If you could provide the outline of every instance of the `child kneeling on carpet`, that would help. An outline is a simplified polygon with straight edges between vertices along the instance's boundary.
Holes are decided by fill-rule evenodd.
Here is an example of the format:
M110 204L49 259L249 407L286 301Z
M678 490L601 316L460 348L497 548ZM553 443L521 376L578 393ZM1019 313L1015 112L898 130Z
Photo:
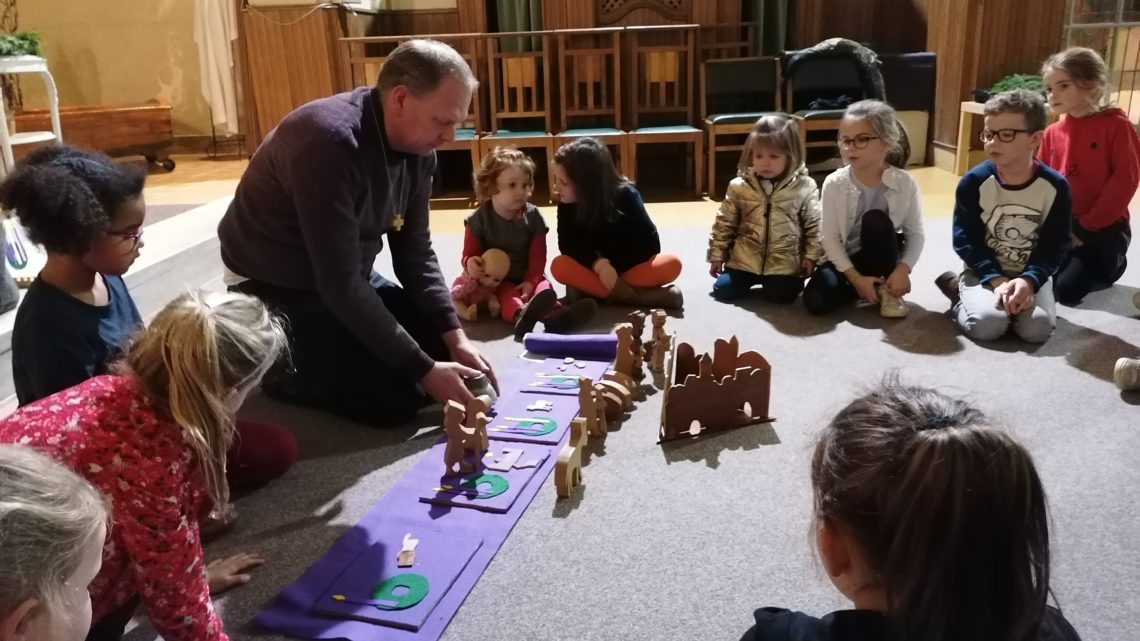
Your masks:
M1020 89L991 97L984 107L984 128L980 134L989 158L962 176L956 191L952 226L954 249L966 264L961 274L946 272L934 281L951 302L951 311L964 334L976 340L987 341L1001 338L1011 327L1025 342L1044 343L1057 325L1052 278L1069 250L1071 231L1071 198L1068 183L1059 173L1035 160L1034 155L1046 124L1045 102L1039 93Z
M21 408L0 423L0 442L32 446L79 473L111 500L113 528L103 551L103 566L90 588L94 623L89 640L118 639L141 599L158 634L169 641L226 640L209 594L245 583L250 578L243 571L262 562L256 555L242 554L206 566L200 540L199 522L217 506L228 505L227 452L235 440L234 413L287 344L282 324L256 298L234 293L186 293L168 304L130 344L116 374L100 376Z
M913 177L904 169L908 155L902 130L892 107L880 101L864 100L848 106L839 127L838 145L845 165L825 178L822 190L821 240L826 258L812 276L804 291L804 304L810 313L821 315L861 299L878 306L883 317L898 318L907 316L907 306L901 298L911 290L910 275L924 247L924 234L918 186Z
M745 144L738 167L738 176L731 181L710 235L708 255L711 276L716 278L712 293L717 300L726 301L742 298L754 285L761 284L761 293L765 300L776 303L791 303L798 297L822 253L819 230L820 208L818 187L803 164L804 151L795 120L783 114L764 116L757 121Z
M641 194L628 180L617 173L609 149L596 139L585 137L566 143L555 153L554 168L559 196L558 217L558 243L561 254L551 262L551 275L567 287L568 294L589 296L610 303L677 309L683 306L682 292L673 283L681 272L682 264L678 256L661 253L658 231L645 209Z
M1079 641L1079 636L1057 609L1049 606L1049 521L1044 490L1030 454L1008 434L995 428L977 408L931 389L905 386L890 376L881 386L841 409L818 439L811 464L816 536L820 560L834 586L853 603L854 609L837 611L820 618L775 607L756 610L755 625L742 636L744 641Z
M1038 159L1064 176L1070 185L1072 200L1072 246L1055 276L1054 294L1059 304L1076 306L1092 291L1110 286L1122 276L1127 266L1126 255L1131 239L1129 204L1140 183L1140 139L1127 113L1109 103L1106 62L1094 50L1077 46L1053 55L1043 65L1042 76L1053 112L1066 117L1046 128L1037 152Z
M100 570L103 547L107 536L107 506L102 496L89 484L70 470L31 448L13 445L0 445L0 566L5 574L0 586L0 641L84 641L91 623L91 605L88 588Z
M464 271L452 287L453 299L459 287L469 289L471 283L485 276L484 251L494 249L503 250L509 259L509 267L505 277L494 292L502 319L514 325L516 338L521 338L541 321L548 332L564 333L589 321L596 311L596 303L590 299L583 299L565 307L560 304L550 283L544 276L547 255L546 236L548 229L538 208L528 201L533 191L535 164L526 154L514 148L495 147L474 173L475 194L482 205L466 218L462 263Z
M111 364L120 358L131 336L144 326L122 276L140 255L145 209L143 194L144 173L128 165L121 165L101 154L66 146L50 146L31 153L0 186L0 205L15 210L30 239L45 246L49 260L28 290L17 312L12 336L13 374L19 405L26 405L108 372ZM226 470L232 486L260 486L283 474L296 458L296 441L290 432L277 426L241 420ZM233 520L224 505L219 521Z

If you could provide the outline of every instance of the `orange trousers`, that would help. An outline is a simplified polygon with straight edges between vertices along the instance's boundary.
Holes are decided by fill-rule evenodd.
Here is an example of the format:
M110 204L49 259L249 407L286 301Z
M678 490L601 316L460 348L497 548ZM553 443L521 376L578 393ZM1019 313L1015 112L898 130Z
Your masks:
M618 275L630 285L636 287L653 287L666 285L675 281L681 272L682 266L679 257L671 254L658 254ZM551 276L561 284L580 290L591 296L602 299L608 297L609 291L603 284L595 272L590 268L565 255L559 255L553 259L550 268Z

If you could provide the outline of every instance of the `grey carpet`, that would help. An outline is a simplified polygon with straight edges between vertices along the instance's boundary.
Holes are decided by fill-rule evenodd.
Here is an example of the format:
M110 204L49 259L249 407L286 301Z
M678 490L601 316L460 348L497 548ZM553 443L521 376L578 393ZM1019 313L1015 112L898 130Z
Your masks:
M1140 322L1130 300L1140 282L1140 267L1133 267L1117 287L1091 295L1081 309L1063 308L1055 336L1037 348L1009 339L984 347L961 337L943 311L948 304L930 282L937 273L960 264L949 246L949 220L927 221L928 245L917 270L910 318L891 322L864 308L821 319L808 316L799 302L784 308L753 301L737 306L713 302L704 258L705 228L662 230L664 247L680 252L687 266L680 283L688 297L685 314L667 326L699 349L710 349L714 337L738 334L743 348L760 350L773 364L772 411L778 421L666 447L655 444L661 393L653 391L603 443L591 443L583 490L575 499L557 501L549 479L443 635L447 641L482 639L736 639L749 625L754 607L783 606L818 614L846 606L816 562L810 543L809 453L817 430L855 393L894 367L905 380L968 396L1019 437L1033 452L1049 493L1053 527L1053 587L1063 609L1086 640L1140 639L1140 562L1137 554L1140 430L1137 394L1121 394L1110 381L1116 357L1140 357ZM317 559L393 485L437 438L430 415L404 430L379 431L254 397L244 413L290 426L299 437L303 459L284 479L239 501L237 529L207 549L211 557L242 551L259 551L269 560L248 585L221 598L218 605L233 639L281 639L247 624L266 603ZM500 322L471 329L498 368L509 368L520 349ZM454 274L460 236L440 235L436 243L449 277ZM621 316L611 308L593 324L601 331ZM129 637L136 641L154 636L141 628Z

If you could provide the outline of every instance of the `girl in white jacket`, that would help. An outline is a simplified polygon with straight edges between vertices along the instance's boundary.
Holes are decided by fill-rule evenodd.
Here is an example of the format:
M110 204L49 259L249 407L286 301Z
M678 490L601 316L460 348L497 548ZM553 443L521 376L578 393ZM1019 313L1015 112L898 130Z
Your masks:
M883 317L906 317L907 309L902 297L911 290L910 274L921 253L924 242L918 187L912 176L904 170L906 155L902 143L902 133L893 108L881 101L863 100L849 106L840 124L838 144L845 166L828 176L822 188L822 242L825 258L808 283L803 294L805 307L813 314L825 314L861 298L879 306Z

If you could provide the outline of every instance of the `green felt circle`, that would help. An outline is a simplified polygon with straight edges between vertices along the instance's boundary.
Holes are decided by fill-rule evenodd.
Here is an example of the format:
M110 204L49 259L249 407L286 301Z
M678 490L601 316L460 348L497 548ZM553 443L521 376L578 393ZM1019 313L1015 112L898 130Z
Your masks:
M401 610L417 605L426 597L429 591L429 583L426 577L412 573L403 573L391 577L377 584L372 593L372 598L379 601L394 602L395 605L373 604L378 610ZM398 596L393 592L400 587L407 587L407 592Z
M518 428L533 427L537 429L530 430L526 430L527 435L532 436L540 436L548 434L556 430L558 425L554 420L545 418L515 418L507 417L504 419L514 422Z
M479 500L483 500L493 498L506 492L509 488L509 483L507 479L501 476L490 474L480 474L482 475L462 480L459 485L464 488L475 490L476 494L473 498ZM485 493L478 490L481 484L489 484L492 488Z

